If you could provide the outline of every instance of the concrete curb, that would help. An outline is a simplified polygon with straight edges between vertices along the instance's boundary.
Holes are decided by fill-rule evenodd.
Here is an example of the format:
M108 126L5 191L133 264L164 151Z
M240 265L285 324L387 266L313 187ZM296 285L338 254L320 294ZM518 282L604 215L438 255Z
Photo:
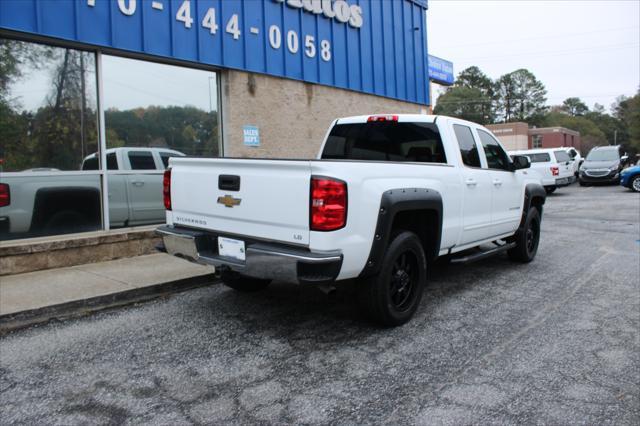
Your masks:
M0 316L0 336L4 335L13 331L55 320L63 320L80 317L111 308L121 307L135 303L150 301L157 298L212 284L218 282L214 274L206 274L173 281L119 292L40 308L4 315Z

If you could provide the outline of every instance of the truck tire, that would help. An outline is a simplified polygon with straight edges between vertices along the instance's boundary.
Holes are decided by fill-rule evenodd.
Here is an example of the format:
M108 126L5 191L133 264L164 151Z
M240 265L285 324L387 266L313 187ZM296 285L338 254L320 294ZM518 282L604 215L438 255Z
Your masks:
M227 286L237 291L244 292L255 292L266 289L272 280L267 280L254 278L245 276L233 271L221 271L221 281Z
M403 231L394 235L383 257L381 269L377 275L360 281L358 287L359 298L362 307L368 317L375 322L384 326L399 326L409 321L417 309L421 300L426 281L427 269L427 263L425 254L419 238L416 234L408 231Z
M517 232L514 238L516 246L508 251L508 254L511 260L525 263L529 263L534 259L538 249L540 234L540 215L537 208L532 207L528 210L523 229Z

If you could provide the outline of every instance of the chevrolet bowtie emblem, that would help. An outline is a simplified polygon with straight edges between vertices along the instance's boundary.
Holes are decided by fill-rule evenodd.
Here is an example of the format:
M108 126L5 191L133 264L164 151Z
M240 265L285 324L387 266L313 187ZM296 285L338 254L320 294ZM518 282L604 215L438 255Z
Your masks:
M230 195L226 195L223 197L218 197L217 202L217 203L222 204L226 207L231 208L235 206L240 205L241 201L242 200L238 198L234 198L234 197Z

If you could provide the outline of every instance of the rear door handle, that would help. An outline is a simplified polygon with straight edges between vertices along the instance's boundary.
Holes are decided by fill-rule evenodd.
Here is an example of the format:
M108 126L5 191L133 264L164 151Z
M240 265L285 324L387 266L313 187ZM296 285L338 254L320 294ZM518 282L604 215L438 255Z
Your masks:
M493 183L496 186L500 186L502 185L502 181L497 179L495 179L494 178Z
M144 185L144 182L142 181L132 181L131 184L135 186L138 186L139 187Z
M475 179L469 178L465 180L466 185L469 186L475 186L477 185L477 181Z

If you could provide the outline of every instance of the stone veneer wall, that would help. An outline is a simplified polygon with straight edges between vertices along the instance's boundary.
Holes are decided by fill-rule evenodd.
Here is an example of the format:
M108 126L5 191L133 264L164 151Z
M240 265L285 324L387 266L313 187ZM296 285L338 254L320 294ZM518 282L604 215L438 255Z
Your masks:
M19 241L6 241L0 243L0 276L16 274L48 269L71 266L137 256L156 252L155 247L162 241L155 233L156 226L151 227L122 229L108 232L100 231L82 234L66 235Z
M335 118L346 116L382 113L426 113L429 109L425 106L326 86L238 71L227 71L222 74L222 104L225 156L232 157L298 158L302 159L315 157L326 134L328 127ZM242 129L245 124L259 127L261 147L244 146Z

